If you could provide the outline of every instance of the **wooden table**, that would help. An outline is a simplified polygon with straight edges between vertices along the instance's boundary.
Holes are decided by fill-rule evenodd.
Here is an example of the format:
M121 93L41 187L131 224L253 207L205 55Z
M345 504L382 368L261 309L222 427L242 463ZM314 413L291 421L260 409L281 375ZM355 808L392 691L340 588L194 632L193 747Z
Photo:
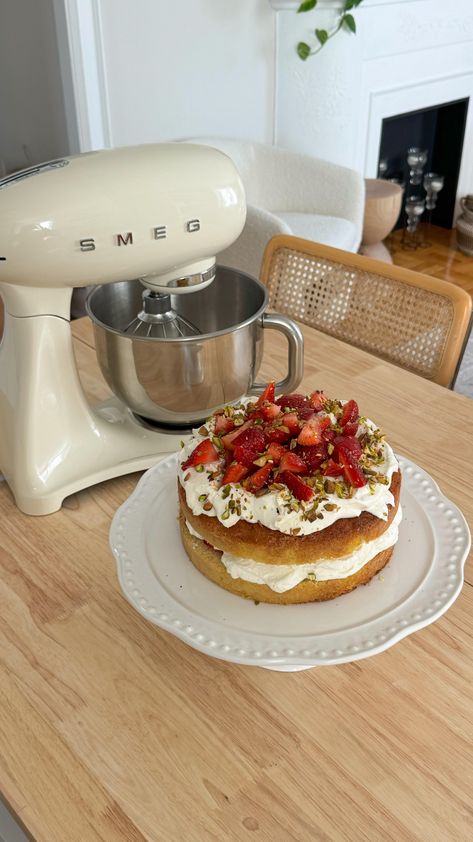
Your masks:
M356 663L287 674L234 665L205 656L144 620L121 596L107 539L111 517L136 484L135 474L105 483L68 498L60 512L43 518L26 517L15 508L5 483L0 489L2 535L1 574L0 782L4 798L34 839L43 842L136 842L198 842L236 840L314 840L458 842L473 838L473 572L470 565L462 595L443 618L380 655ZM335 396L353 398L385 429L393 446L427 470L471 521L473 512L473 402L306 328L305 391L322 388ZM87 321L74 324L76 356L86 391L97 400L108 393L98 371ZM282 372L283 348L268 334L263 375Z

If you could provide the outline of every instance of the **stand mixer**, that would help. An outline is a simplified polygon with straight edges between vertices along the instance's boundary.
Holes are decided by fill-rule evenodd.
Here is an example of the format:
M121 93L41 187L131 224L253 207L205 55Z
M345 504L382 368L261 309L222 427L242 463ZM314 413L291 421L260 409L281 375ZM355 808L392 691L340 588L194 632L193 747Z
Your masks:
M0 291L5 307L5 328L0 353L0 467L22 512L40 516L59 510L65 497L92 484L129 472L145 469L178 447L183 431L207 416L223 397L228 403L260 388L251 382L262 352L260 336L267 295L260 282L230 270L215 270L215 255L237 239L245 222L246 208L242 184L232 161L214 148L176 143L97 151L46 163L0 180ZM88 311L94 322L99 363L115 397L92 408L82 390L75 363L70 328L71 289L98 284L89 296ZM290 373L283 386L294 387L302 377L302 340L298 329L281 316L266 316L267 325L283 331L289 340ZM219 384L213 368L222 365L222 352L242 359L241 370ZM227 314L221 318L211 314L216 307Z

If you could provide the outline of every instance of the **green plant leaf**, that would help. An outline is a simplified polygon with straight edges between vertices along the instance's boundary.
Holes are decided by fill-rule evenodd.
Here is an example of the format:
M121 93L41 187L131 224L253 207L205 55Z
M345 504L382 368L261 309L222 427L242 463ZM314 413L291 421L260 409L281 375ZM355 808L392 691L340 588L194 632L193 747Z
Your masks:
M328 40L329 36L327 31L323 29L315 29L315 34L320 44L323 46L326 42Z
M356 32L356 23L354 17L350 14L346 14L345 16L344 14L343 22L350 31L355 34Z
M311 11L317 4L317 0L304 0L300 4L299 8L297 10L298 13Z
M306 60L309 56L311 51L310 47L307 43L303 42L299 42L297 46L297 52L299 56L302 60Z

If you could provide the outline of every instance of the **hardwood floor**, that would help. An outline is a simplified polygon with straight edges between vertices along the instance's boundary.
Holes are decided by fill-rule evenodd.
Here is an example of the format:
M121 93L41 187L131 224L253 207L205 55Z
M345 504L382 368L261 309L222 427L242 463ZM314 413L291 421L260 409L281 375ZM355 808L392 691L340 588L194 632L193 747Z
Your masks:
M456 235L455 231L425 224L420 224L419 230L425 241L431 244L426 247L420 247L416 250L403 248L401 243L403 230L396 230L385 242L395 264L449 281L462 287L473 297L473 258L462 253L456 246Z

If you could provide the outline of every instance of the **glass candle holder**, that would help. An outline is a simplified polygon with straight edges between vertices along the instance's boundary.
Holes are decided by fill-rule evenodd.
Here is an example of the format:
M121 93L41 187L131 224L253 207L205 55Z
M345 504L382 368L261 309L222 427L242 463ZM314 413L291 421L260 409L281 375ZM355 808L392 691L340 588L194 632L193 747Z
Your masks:
M423 185L426 192L426 206L427 210L431 211L436 207L438 194L442 189L444 185L444 177L436 173L429 172L429 173L424 174Z
M382 158L379 162L378 167L378 177L382 179L384 178L388 170L388 162L386 158Z
M407 230L411 233L415 233L420 219L425 209L425 200L420 196L415 195L408 197L405 204L405 208L407 217Z
M407 160L410 170L409 174L410 176L410 185L420 185L422 181L422 174L428 158L428 151L419 147L410 147L407 151Z

